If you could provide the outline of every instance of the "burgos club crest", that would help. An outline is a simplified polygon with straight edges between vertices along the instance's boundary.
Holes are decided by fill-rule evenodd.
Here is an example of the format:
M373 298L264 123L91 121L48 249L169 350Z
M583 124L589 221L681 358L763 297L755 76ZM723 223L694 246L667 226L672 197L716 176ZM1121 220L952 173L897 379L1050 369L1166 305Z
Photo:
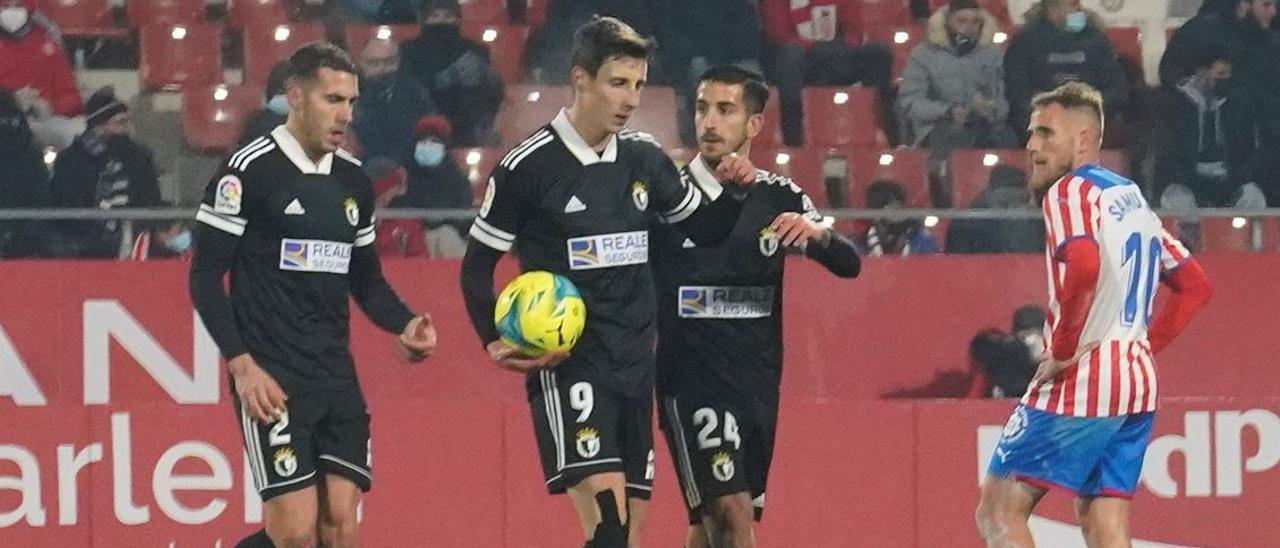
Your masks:
M352 226L357 226L359 218L359 211L356 199L348 197L344 202L344 209L347 221Z
M632 184L631 191L633 202L637 209L641 211L646 211L649 203L649 197L647 191L647 184L637 181Z
M711 468L713 476L719 481L726 482L732 479L735 473L735 466L730 454L726 452L718 452L712 458Z
M769 227L765 227L760 231L759 238L759 249L762 255L769 258L775 254L779 246L779 240L775 230Z
M293 475L297 469L297 460L294 451L288 447L283 447L274 452L274 469L278 476L283 477L288 477Z
M580 456L589 459L594 457L599 453L601 446L600 438L597 431L590 427L586 427L579 430L576 434L576 440L575 447Z

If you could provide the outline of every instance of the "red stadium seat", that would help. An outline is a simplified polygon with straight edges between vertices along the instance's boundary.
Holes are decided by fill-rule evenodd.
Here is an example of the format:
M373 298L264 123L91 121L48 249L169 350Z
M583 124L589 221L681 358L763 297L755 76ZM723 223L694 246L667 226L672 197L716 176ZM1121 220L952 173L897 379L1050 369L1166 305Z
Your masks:
M906 25L912 22L907 0L861 0L862 6L862 16L864 24L868 28L887 25Z
M263 89L255 86L189 85L183 90L182 107L182 127L186 142L195 150L208 153L218 153L230 150L240 139L247 120L261 108L263 100Z
M150 25L140 28L140 51L139 76L144 87L150 89L177 89L187 84L205 84L221 82L222 77L220 28L209 24L191 25Z
M1142 35L1137 27L1109 27L1105 29L1107 37L1118 58L1135 66L1140 74L1144 74L1143 67Z
M758 147L772 148L782 146L783 140L781 132L780 118L779 94L777 88L770 88L769 98L763 111L764 121L762 131L753 141L753 146Z
M244 31L244 83L265 84L271 69L276 63L287 58L299 47L309 42L325 39L325 31L323 26L316 24L263 25L252 24Z
M177 24L194 24L206 21L205 0L129 0L126 5L126 13L131 26L137 27L160 24L172 25Z
M460 0L463 21L473 21L488 24L504 24L508 22L508 18L506 10L506 0Z
M874 89L863 87L810 87L803 90L804 122L807 146L835 146L872 147L883 146L887 143L876 113L876 102Z
M469 21L464 21L462 32L466 37L486 45L489 49L490 61L504 83L510 84L523 82L524 78L522 62L525 43L529 32L528 27L503 25L474 25Z
M409 24L399 25L347 25L344 30L346 49L354 58L358 59L365 45L374 38L390 39L398 44L414 39L420 34L421 26Z
M828 207L831 203L825 188L825 181L823 176L824 166L834 169L839 169L839 164L845 161L843 152L837 149L817 147L795 148L770 148L754 147L751 154L751 160L757 167L789 177L809 195L817 207Z
M235 30L241 30L250 25L268 26L289 23L292 10L289 5L289 0L228 0L227 17L228 26Z
M538 128L548 123L556 116L560 109L570 106L572 99L571 89L567 86L513 85L508 85L505 89L505 97L497 116L498 131L503 145L512 146L522 141Z
M868 186L874 181L881 179L893 180L901 185L907 194L907 205L913 207L926 207L930 201L927 161L927 152L922 149L903 149L886 150L874 149L852 149L848 152L850 176L846 188L847 203L852 207L865 208L865 193Z
M473 205L477 206L482 202L487 186L487 182L495 167L507 151L489 148L476 147L454 149L451 154L455 162L466 174L471 188L473 199Z
M900 81L912 50L919 44L926 40L927 32L923 27L916 25L893 25L895 26L874 27L868 30L868 36L870 41L889 46L893 53L893 60L892 81L896 83Z
M39 9L56 22L64 35L73 36L122 38L128 36L130 30L116 25L112 13L111 0L39 0L37 4Z
M969 207L986 186L992 169L999 165L1007 165L1021 169L1029 173L1029 163L1025 151L1020 149L993 150L973 149L953 150L948 164L952 191L952 207L962 208Z
M676 98L673 88L660 86L645 87L641 96L641 107L634 113L629 121L628 128L652 134L657 141L665 147L675 146L681 144L677 127L677 107Z
M551 0L527 0L527 12L526 16L528 24L530 28L537 28L545 22L548 5Z

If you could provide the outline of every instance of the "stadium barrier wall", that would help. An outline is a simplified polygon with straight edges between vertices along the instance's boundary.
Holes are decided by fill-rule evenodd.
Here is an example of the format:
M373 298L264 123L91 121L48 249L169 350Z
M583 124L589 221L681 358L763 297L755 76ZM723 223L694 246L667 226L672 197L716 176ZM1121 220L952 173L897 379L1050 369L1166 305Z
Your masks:
M216 349L189 307L182 263L0 262L0 546L229 546L260 523L262 509L247 480L244 459ZM788 277L788 362L776 459L760 538L762 546L976 546L971 517L982 467L1000 435L1012 401L877 400L887 390L926 383L943 371L964 367L967 341L979 328L1005 325L1014 307L1043 300L1043 260L1037 257L939 258L869 261L863 279L842 282L811 265L796 263ZM521 378L489 367L466 321L457 287L456 262L391 261L387 275L407 299L435 316L444 346L430 362L410 367L393 360L389 337L376 332L363 318L355 320L353 344L373 418L375 487L362 508L364 546L578 546L578 531L567 501L544 494ZM1274 291L1280 256L1204 257L1218 293L1185 337L1161 357L1162 407L1136 503L1134 530L1141 546L1274 546L1280 530L1272 510L1280 500L1280 381L1269 367L1280 349ZM656 492L646 539L649 546L676 546L682 535L683 512L669 459L659 438ZM1033 522L1044 545L1078 546L1068 496L1053 494Z

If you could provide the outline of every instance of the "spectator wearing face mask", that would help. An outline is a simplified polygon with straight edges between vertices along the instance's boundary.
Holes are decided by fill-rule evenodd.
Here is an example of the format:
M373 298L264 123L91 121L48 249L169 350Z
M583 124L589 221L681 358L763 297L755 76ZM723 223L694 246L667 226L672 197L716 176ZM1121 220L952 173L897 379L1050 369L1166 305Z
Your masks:
M416 121L437 111L429 92L420 82L399 72L402 57L396 42L385 39L374 39L367 43L360 55L360 68L363 73L360 83L361 98L356 105L353 123L355 133L366 158L387 157L402 165L408 165L413 161L414 143L413 129Z
M1007 101L1010 108L1010 124L1015 132L1025 133L1030 115L1030 100L1035 94L1053 89L1067 82L1080 81L1088 84L1102 93L1108 120L1122 108L1128 93L1124 73L1106 36L1101 18L1080 6L1080 0L1043 0L1027 11L1025 16L1026 24L1011 40L1004 58L1004 71Z
M909 144L918 147L928 147L931 151L931 164L937 170L953 148L1007 148L1016 145L1016 136L1006 125L1009 108L1005 98L1001 52L993 46L993 37L998 28L998 21L974 0L953 0L949 5L938 10L928 21L928 40L912 49L899 90L898 108L910 134Z
M110 209L129 207L157 207L160 202L158 178L151 151L132 138L132 124L127 106L117 100L111 86L96 91L87 101L86 131L75 139L72 145L59 154L54 164L50 191L52 203L57 207ZM116 221L70 221L64 227L65 253L73 256L103 258L120 258L129 256L134 239L132 223Z
M1228 85L1233 71L1227 50L1220 44L1204 44L1192 59L1193 74L1179 82L1174 91L1165 92L1156 111L1160 125L1154 136L1157 140L1155 180L1157 195L1163 195L1167 186L1180 185L1191 191L1197 205L1208 207L1229 207L1235 205L1243 186L1248 183L1258 148L1255 114L1240 108L1240 100L1228 94Z
M25 114L38 144L61 150L69 145L83 126L74 118L82 114L82 104L78 88L55 25L34 8L34 0L0 0L0 88L13 94L20 108Z
M390 257L416 257L428 255L425 239L423 222L415 219L389 219L379 218L377 223L375 244L380 255ZM408 182L406 170L395 162L385 157L371 159L364 163L364 171L371 181L375 200L375 206L379 209L394 207L410 207L402 204L396 205L395 201L408 193Z
M184 220L173 220L156 223L152 228L143 231L135 238L129 258L134 261L144 261L166 259L176 259L189 260L193 238L190 228ZM162 207L168 207L172 204L161 204Z
M11 93L0 89L0 209L44 207L47 201L49 174L41 151L35 142L26 120ZM38 222L0 221L0 257L20 257L38 254L42 247L38 242L47 231L42 229L43 224Z
M503 98L503 84L491 64L487 48L460 36L461 8L456 0L425 0L420 11L422 29L419 36L403 45L401 71L424 85L439 108L452 124L455 142L459 146L479 146L495 141L494 120Z
M246 125L244 132L237 149L242 148L258 137L265 136L277 127L285 123L289 108L285 94L286 76L288 68L287 61L282 61L273 66L269 74L265 91L265 105Z
M392 206L433 209L464 209L472 207L472 196L468 179L449 153L453 131L450 122L442 116L430 116L420 120L415 124L413 135L415 140L413 162L408 167L408 188L406 193L392 202ZM446 221L434 220L424 223L432 256L460 257L465 250L466 233L470 226L470 219L457 219Z
M940 252L937 243L928 229L924 227L918 219L908 219L898 220L882 218L867 224L856 233L855 242L858 246L860 255L869 256L899 256L933 254ZM906 203L906 194L901 185L893 181L877 180L869 185L866 191L866 206L870 209L902 209Z

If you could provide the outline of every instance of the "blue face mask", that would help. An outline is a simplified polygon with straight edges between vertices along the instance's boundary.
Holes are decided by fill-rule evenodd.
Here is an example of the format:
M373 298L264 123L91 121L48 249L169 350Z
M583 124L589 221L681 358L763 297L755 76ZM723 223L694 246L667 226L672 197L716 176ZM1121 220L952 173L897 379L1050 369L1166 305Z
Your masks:
M1077 11L1067 15L1065 23L1065 30L1072 33L1077 33L1085 29L1087 22L1087 15L1082 11Z
M168 240L164 244L165 248L172 252L180 254L185 252L192 246L192 234L190 230L184 230L182 233Z
M273 97L267 102L267 109L279 115L284 116L288 114L289 106L285 95L281 94Z
M417 143L414 154L414 158L418 165L425 167L433 167L437 166L443 161L446 151L443 143L431 141L421 141Z

